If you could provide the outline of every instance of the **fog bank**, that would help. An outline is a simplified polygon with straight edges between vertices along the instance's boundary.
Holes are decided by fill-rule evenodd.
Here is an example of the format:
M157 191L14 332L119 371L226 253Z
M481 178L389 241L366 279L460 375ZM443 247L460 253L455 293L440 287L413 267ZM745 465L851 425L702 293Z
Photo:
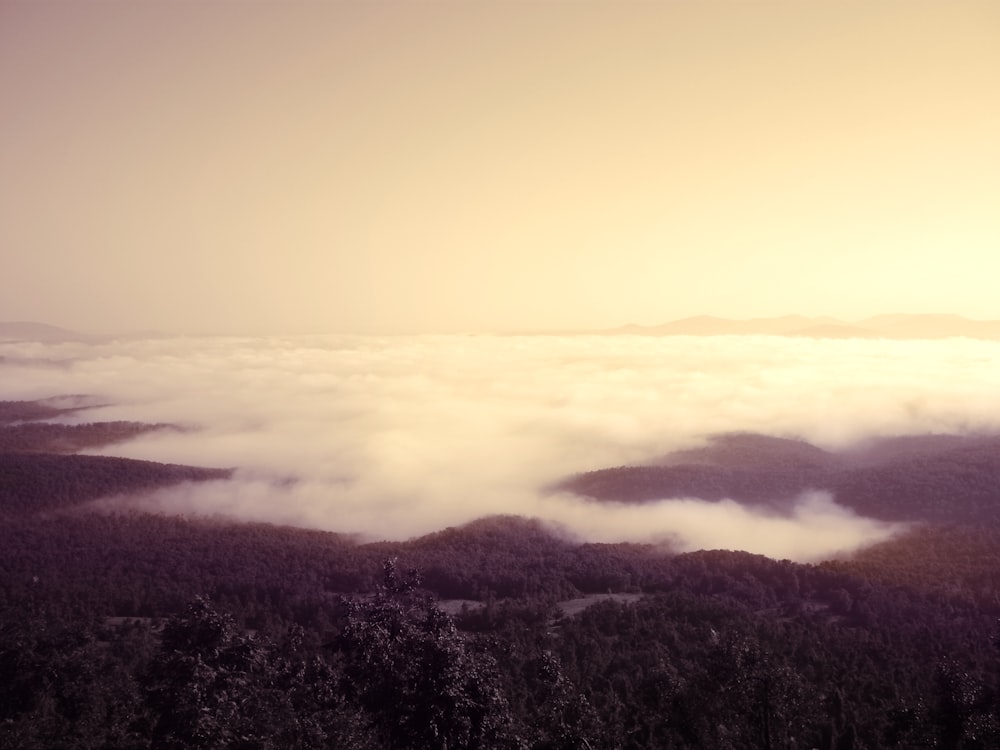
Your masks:
M70 393L91 393L110 405L76 415L76 421L114 420L167 421L198 427L196 431L157 433L101 451L110 455L238 469L234 481L168 489L141 501L167 511L218 513L387 538L406 538L495 513L515 513L551 520L586 539L601 541L673 539L680 548L740 548L780 557L815 559L887 536L892 528L853 516L823 492L806 493L788 518L756 514L731 502L705 503L692 499L633 507L605 505L542 489L570 473L654 460L667 452L699 444L711 433L739 430L802 438L825 447L839 447L872 435L997 429L1000 425L1000 343L985 341L838 341L747 336L695 337L514 337L476 336L376 337L314 336L283 338L188 337L98 344L0 344L0 399L30 399Z

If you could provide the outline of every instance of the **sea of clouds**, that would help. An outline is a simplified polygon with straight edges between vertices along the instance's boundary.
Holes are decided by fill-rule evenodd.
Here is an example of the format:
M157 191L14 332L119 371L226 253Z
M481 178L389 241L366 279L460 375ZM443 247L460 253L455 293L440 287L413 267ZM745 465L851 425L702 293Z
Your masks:
M805 494L787 517L749 510L732 502L709 503L690 498L639 506L604 505L545 489L555 481L575 472L652 461L671 451L701 444L709 434L738 430L801 438L832 449L869 436L1000 429L1000 342L965 340L925 341L820 340L758 336L676 337L608 336L301 336L280 338L190 337L125 340L101 344L0 343L0 399L31 399L86 393L107 405L81 412L74 421L130 420L177 423L197 429L155 433L98 452L134 458L237 469L234 480L170 488L128 502L169 512L217 514L359 534L366 538L403 539L500 512L550 520L577 537L596 541L670 541L677 549L731 548L802 560L823 558L889 536L897 527L854 516L821 488Z

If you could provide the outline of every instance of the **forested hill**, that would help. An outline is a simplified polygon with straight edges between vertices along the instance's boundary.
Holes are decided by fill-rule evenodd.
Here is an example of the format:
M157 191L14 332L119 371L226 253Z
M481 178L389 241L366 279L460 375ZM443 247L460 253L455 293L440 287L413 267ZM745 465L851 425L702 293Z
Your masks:
M163 423L145 423L126 421L104 421L67 424L53 420L70 417L79 418L81 413L101 404L83 394L31 401L0 401L0 452L72 453L127 441L147 433L166 430L181 430L179 426Z
M153 424L123 421L113 421L78 424L27 423L0 425L0 452L37 453L74 453L127 441L148 433L181 429L173 425L165 424Z
M230 478L232 471L227 469L211 469L113 457L35 453L0 453L0 515L23 515L69 507L100 498L146 491L187 481L201 481Z
M837 502L867 517L890 521L1000 522L1000 435L934 435L895 437L870 441L841 452L829 452L805 442L753 434L727 434L713 437L705 447L670 454L654 465L626 466L598 470L572 476L553 488L606 502L643 503L680 498L697 498L712 501L728 498L741 503L781 507L806 490L824 489L833 492Z
M53 419L69 415L86 408L86 397L80 395L51 399L43 399L31 401L0 401L0 425L49 419Z
M884 544L870 559L814 566L724 550L675 555L644 545L591 545L564 539L532 520L494 517L406 542L358 544L340 535L270 526L130 513L73 513L20 516L0 526L0 735L4 747L69 747L68 735L86 747L223 746L232 732L249 738L247 747L271 747L268 738L290 734L287 747L335 746L366 748L445 748L424 738L406 744L378 737L386 731L423 735L432 714L410 715L408 705L458 712L452 730L471 720L471 740L447 731L448 748L551 748L938 747L991 748L999 738L996 692L1000 661L992 642L1000 609L996 534L977 527ZM396 598L378 587L384 560L424 572L424 586L435 594L480 600L453 620L421 592ZM574 617L562 616L553 602L611 590L645 594L631 605L605 599ZM163 633L146 621L114 626L123 618L178 615ZM934 561L910 567L930 542ZM490 725L508 739L479 741ZM188 738L172 745L159 738L166 730ZM495 725L475 721L485 711Z
M75 455L80 451L119 443L150 432L181 429L173 425L119 421L66 424L49 421L70 416L78 417L79 413L100 404L83 394L34 401L0 401L0 516L25 515L74 506L98 498L146 491L187 481L201 481L230 478L232 471L228 469L210 469L104 456Z
M262 524L153 514L87 503L96 497L142 491L179 481L224 479L229 472L68 453L30 452L27 442L0 457L0 748L349 747L358 750L607 750L934 747L983 750L1000 747L1000 660L995 619L1000 615L1000 524L926 525L849 558L810 566L726 549L679 554L651 544L585 544L540 521L512 516L489 517L404 542L362 543L346 535ZM870 472L916 465L967 466L976 482L985 477L991 438L931 437L880 442L849 454L830 454L806 443L732 435L667 459L654 469L715 472L714 477L783 477L790 488L803 477L849 477L865 492ZM52 418L52 404L6 405L7 429L20 429ZM568 615L559 602L597 602ZM112 423L89 433L126 434Z

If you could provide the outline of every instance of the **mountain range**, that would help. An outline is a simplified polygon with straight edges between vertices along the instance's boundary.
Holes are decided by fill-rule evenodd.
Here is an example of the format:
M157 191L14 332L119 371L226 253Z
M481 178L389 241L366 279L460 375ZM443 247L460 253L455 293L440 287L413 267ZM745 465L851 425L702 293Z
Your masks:
M99 337L60 327L33 321L7 321L0 323L0 341L30 341L46 343L81 342L96 342Z
M34 321L0 321L0 342L13 342L68 343L105 343L117 339L142 339L159 338L166 335L160 330L133 330L108 334L95 334Z
M703 336L726 335L764 335L834 339L938 339L960 337L979 339L1000 339L1000 320L978 320L952 314L882 314L852 322L826 316L812 317L797 315L743 319L735 319L704 315L683 318L657 325L648 326L631 324L597 331L544 331L548 335L568 335L579 334L668 336L673 335ZM76 342L98 342L107 338L38 322L24 321L0 322L0 341L33 341L47 343ZM158 337L165 334L159 331L128 333L128 338Z
M859 338L872 339L937 339L955 337L983 339L1000 339L1000 320L976 320L950 314L883 314L852 322L829 317L809 317L794 315L767 318L731 319L704 315L680 319L654 326L628 325L600 332L615 335L642 335L657 336L680 335L704 336L717 335L765 335L841 339Z
M829 490L840 504L865 517L888 521L952 523L997 523L1000 519L1000 434L927 434L877 438L834 453L800 440L750 433L731 433L711 436L706 446L670 453L653 464L604 468L569 477L552 488L598 501L632 504L668 502L673 499L692 498L713 502L729 499L747 506L757 506L781 513L787 512L794 498L810 490Z

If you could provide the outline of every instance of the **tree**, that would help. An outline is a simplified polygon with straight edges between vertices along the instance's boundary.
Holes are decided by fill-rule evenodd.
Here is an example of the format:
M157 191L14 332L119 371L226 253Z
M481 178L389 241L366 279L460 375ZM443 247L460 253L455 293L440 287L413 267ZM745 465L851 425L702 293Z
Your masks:
M772 750L796 747L796 741L815 720L818 702L799 673L768 650L753 635L734 631L719 633L712 629L709 633L709 647L703 654L704 661L698 668L676 707L680 709L676 718L679 731L688 747L737 748L751 747Z
M532 697L537 714L532 722L535 730L531 746L537 750L581 750L592 747L590 740L596 737L600 723L593 708L586 699L565 676L559 658L552 651L544 650L529 665L529 683L532 687Z
M362 750L375 747L364 722L336 690L337 676L329 664L318 658L305 659L300 656L301 632L293 629L283 647L239 629L231 616L217 612L205 598L196 598L183 616L173 618L164 629L161 648L147 676L148 702L156 716L151 738L154 748L214 747L223 748L323 748L333 746Z
M141 746L141 698L135 682L119 661L97 642L91 624L85 621L60 622L23 610L10 609L0 613L0 746L23 748L116 748Z
M257 739L253 719L246 708L254 702L257 679L266 668L266 659L263 647L254 637L241 631L230 616L216 612L206 598L199 597L190 603L184 616L172 618L164 628L160 652L153 662L147 681L148 701L157 715L153 732L153 747L176 748L199 746L228 747L244 745Z
M932 714L939 736L939 745L944 748L977 748L996 747L1000 737L1000 723L992 709L990 694L980 680L971 675L952 659L945 659L938 667L936 674L936 706Z
M344 687L371 717L382 746L391 750L450 750L505 747L516 744L510 733L511 718L506 701L500 691L495 662L487 652L475 649L457 630L451 617L433 603L430 597L418 593L419 578L414 570L401 577L393 559L384 563L384 581L372 599L348 601L347 622L338 640L344 667Z

